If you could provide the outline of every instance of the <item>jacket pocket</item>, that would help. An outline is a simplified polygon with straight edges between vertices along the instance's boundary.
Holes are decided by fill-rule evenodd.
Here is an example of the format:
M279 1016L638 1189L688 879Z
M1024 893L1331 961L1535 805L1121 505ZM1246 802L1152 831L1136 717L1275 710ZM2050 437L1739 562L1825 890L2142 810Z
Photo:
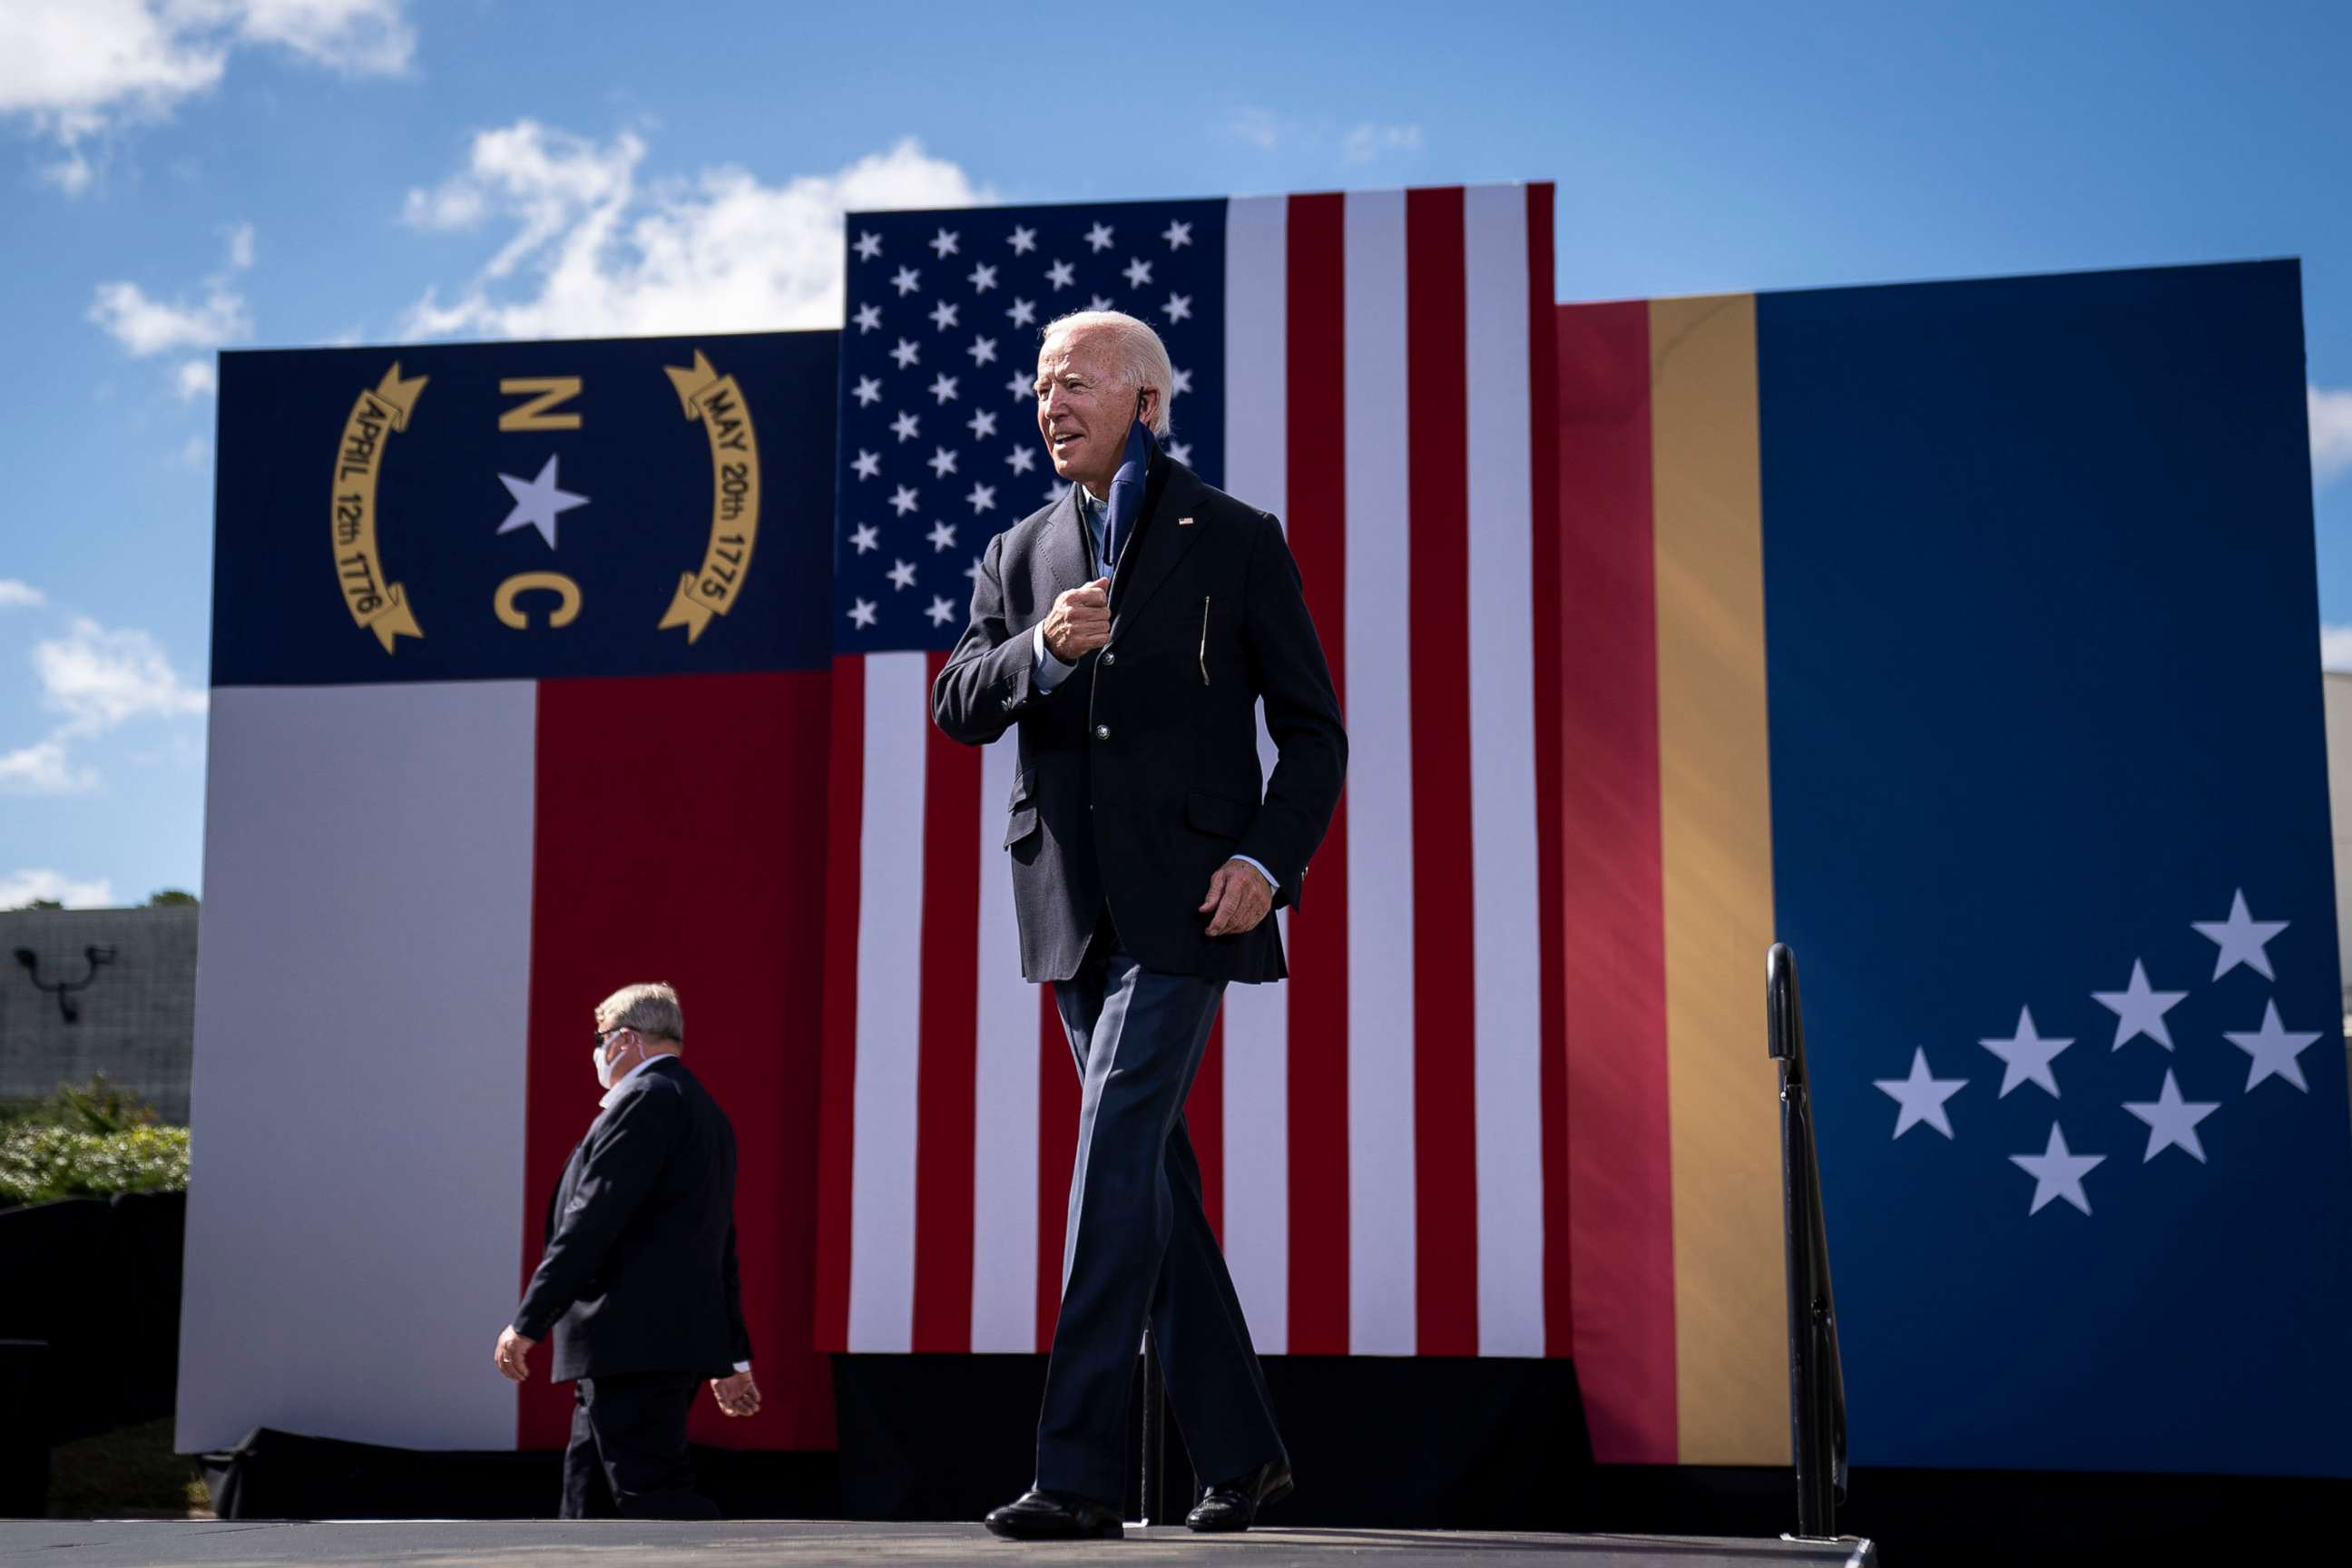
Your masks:
M1193 828L1211 835L1237 840L1244 835L1255 815L1254 808L1239 801L1202 792L1192 792L1186 796L1186 819Z
M1010 811L1003 846L1009 847L1037 831L1039 825L1038 812L1035 806L1024 800Z

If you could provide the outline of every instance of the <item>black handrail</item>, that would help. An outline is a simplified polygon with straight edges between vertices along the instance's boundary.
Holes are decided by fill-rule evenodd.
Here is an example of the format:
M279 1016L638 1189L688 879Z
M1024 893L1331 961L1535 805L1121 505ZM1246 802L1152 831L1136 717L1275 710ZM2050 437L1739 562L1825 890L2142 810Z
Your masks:
M1833 1537L1837 1507L1845 1500L1848 1479L1845 1404L1816 1149L1811 1119L1802 1025L1794 956L1788 945L1775 942L1768 953L1769 1053L1780 1065L1781 1151L1792 1451L1798 1495L1799 1537Z

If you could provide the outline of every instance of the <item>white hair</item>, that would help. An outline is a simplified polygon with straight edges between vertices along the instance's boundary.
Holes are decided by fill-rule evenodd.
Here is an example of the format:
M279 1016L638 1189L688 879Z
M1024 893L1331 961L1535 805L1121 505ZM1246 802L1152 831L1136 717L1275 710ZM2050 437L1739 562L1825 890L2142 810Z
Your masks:
M1140 392L1149 389L1160 393L1150 426L1154 437L1165 440L1172 426L1169 407L1174 395L1172 364L1160 336L1149 324L1129 314L1111 310L1082 310L1063 315L1045 324L1041 338L1041 354L1055 339L1076 331L1101 330L1112 339L1112 366L1123 383Z

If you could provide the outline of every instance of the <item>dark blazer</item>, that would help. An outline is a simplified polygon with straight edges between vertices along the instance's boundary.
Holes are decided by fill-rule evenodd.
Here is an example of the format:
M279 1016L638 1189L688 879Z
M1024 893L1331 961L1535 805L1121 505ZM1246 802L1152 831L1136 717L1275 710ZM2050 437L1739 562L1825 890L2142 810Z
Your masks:
M1236 853L1259 860L1277 880L1276 904L1299 901L1309 859L1329 825L1344 780L1348 745L1336 693L1286 540L1276 520L1205 484L1188 468L1155 452L1138 521L1112 580L1110 643L1085 658L1048 693L1036 688L1032 632L1061 592L1089 582L1090 546L1073 491L992 540L981 563L969 626L932 688L934 721L949 737L982 745L1017 726L1019 756L1004 839L1011 858L1025 977L1034 983L1075 976L1106 902L1126 950L1149 969L1243 982L1278 980L1286 972L1276 922L1270 917L1248 932L1209 940L1199 908L1215 869ZM1278 755L1270 780L1261 777L1255 721L1260 699Z
M730 1122L718 1104L677 1057L658 1057L626 1081L574 1148L548 1208L543 1255L511 1323L518 1332L539 1341L556 1331L552 1376L556 1381L666 1369L722 1377L751 1354L741 1309L732 1205L738 1153Z

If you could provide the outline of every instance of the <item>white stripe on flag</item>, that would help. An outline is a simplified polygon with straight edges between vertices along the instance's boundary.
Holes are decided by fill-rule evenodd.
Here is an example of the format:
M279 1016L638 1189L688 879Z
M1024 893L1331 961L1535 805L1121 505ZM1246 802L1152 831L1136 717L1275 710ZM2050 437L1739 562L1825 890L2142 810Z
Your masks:
M1346 553L1345 680L1351 755L1379 762L1352 771L1349 783L1349 1348L1357 1353L1412 1354L1417 1349L1414 972L1410 608L1410 546L1406 310L1406 203L1402 192L1349 195L1344 223ZM1424 649L1421 658L1460 658L1459 650Z
M1040 1086L1039 1000L1037 990L1023 979L1016 914L1003 841L1017 763L1017 738L1011 733L983 750L981 798L975 830L981 835L977 979L971 1351L1031 1352L1035 1349Z
M1223 1189L1223 1244L1230 1272L1259 1351L1283 1354L1287 1342L1289 1253L1287 1104L1287 984L1229 986L1224 1000ZM1226 490L1251 505L1284 517L1287 505L1286 255L1287 197L1235 199L1228 204L1226 280ZM1259 750L1262 770L1270 772L1276 757L1260 712ZM1287 912L1276 916L1287 942Z
M1469 675L1474 927L1477 948L1474 978L1479 1349L1485 1354L1538 1356L1544 1352L1539 921L1537 881L1531 552L1533 508L1530 447L1527 195L1521 186L1485 186L1465 192L1467 450L1469 497ZM1507 587L1510 601L1486 614L1479 601Z
M915 1244L915 1211L926 742L929 722L926 655L916 652L878 654L866 658L865 762L858 919L856 1045L851 1205L851 1259L847 1336L852 1352L907 1352L911 1345Z
M518 1431L514 1390L489 1373L483 1352L520 1297L537 706L532 682L480 682L215 689L211 695L201 972L198 984L176 1444L184 1451L230 1447L258 1424L403 1447L512 1449Z

